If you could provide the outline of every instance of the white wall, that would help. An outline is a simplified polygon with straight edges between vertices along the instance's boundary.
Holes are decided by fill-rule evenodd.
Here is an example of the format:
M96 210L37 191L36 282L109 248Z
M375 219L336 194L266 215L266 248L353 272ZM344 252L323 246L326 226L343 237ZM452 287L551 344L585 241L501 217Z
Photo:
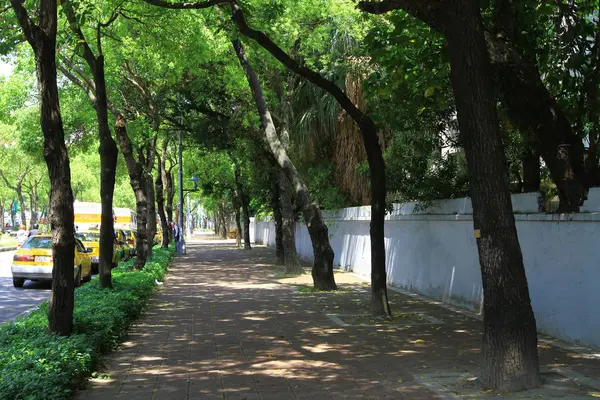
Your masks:
M600 214L595 210L573 215L532 214L537 208L537 195L513 195L513 207L534 310L540 331L562 339L600 347L600 315L597 310L600 305ZM413 212L414 204L395 205L394 210L387 218L385 227L386 245L386 263L389 283L446 302L479 312L483 301L480 271L469 198L434 203L429 209ZM336 266L368 277L370 273L369 207L356 207L326 213ZM256 221L254 225L256 242L273 246L275 241L275 229L272 221ZM306 226L298 224L296 234L298 252L303 258L312 259L312 247Z

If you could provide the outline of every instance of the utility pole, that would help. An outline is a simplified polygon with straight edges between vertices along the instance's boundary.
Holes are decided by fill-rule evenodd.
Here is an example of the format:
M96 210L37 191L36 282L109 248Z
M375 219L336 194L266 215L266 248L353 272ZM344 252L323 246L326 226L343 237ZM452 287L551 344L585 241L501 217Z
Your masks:
M179 108L179 114L178 118L179 122L178 133L178 172L179 194L179 228L183 235L184 227L184 212L183 205L184 201L183 194L183 176L182 153L182 138L181 125L182 121L181 112ZM184 255L186 253L185 242L184 238L182 247ZM178 104L179 102L179 95L178 97Z

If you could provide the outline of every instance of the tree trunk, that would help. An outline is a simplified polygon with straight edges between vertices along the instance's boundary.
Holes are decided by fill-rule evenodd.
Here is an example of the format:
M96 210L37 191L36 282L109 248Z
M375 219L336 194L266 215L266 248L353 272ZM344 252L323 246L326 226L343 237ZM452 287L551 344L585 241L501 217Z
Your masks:
M20 205L20 211L21 225L23 225L27 227L27 223L25 211L25 202L23 194L22 185L20 181L16 187L16 191L18 199L18 201Z
M250 235L250 223L249 206L249 202L248 198L245 193L241 178L241 168L238 162L234 159L235 168L234 172L237 195L239 200L239 204L242 208L243 217L244 223L244 250L251 250Z
M169 223L166 216L165 212L164 203L164 189L163 182L164 160L157 154L158 167L157 176L155 182L155 191L156 195L157 207L161 225L162 233L161 248L168 248L171 233L169 227Z
M111 272L113 256L115 235L114 225L113 202L118 153L116 142L112 137L108 117L108 104L104 68L104 59L102 55L95 60L94 77L96 88L96 110L99 132L99 147L101 170L101 189L100 187L102 213L100 231L99 263L98 270L101 288L112 288L112 277Z
M310 194L307 187L301 179L295 167L289 158L277 135L276 129L264 98L258 77L252 68L246 56L240 40L234 40L233 45L245 73L254 98L265 134L265 138L273 155L281 168L292 184L296 192L296 202L302 211L312 242L314 255L314 262L312 272L314 287L319 290L337 290L333 272L333 265L334 253L329 242L328 230L325 224L320 210L317 204L311 201Z
M166 219L167 226L170 227L172 222L172 196L171 199L171 208L169 212L168 198L169 194L173 193L172 189L169 185L168 178L169 180L170 172L166 168L166 161L168 146L168 141L166 138L162 143L162 148L160 156L157 153L157 158L159 162L159 171L162 190L161 189L160 196L162 197L163 205L162 207L163 213ZM166 235L166 243L169 244L172 238L172 233L169 228L166 233L163 226L163 239ZM157 201L159 193L157 190Z
M385 261L385 246L384 229L386 186L385 164L374 121L367 115L358 109L339 87L316 72L294 60L280 48L264 33L250 28L247 23L240 7L233 0L232 5L232 18L242 34L253 39L289 69L331 94L339 104L358 125L365 147L369 167L371 183L371 224L370 228L371 254L372 312L377 316L391 316L387 295ZM255 76L255 85L260 91L260 84ZM253 87L253 93L258 93ZM262 114L259 110L262 122ZM293 180L289 180L294 184Z
M93 83L84 84L82 79L76 77L65 68L61 66L61 71L74 83L81 87L88 95L96 112L100 145L99 149L101 169L101 185L100 189L102 214L101 218L100 233L99 278L101 287L108 288L112 286L111 272L113 256L114 228L113 200L118 152L116 143L112 137L108 117L108 100L106 87L104 57L102 53L101 42L101 32L99 26L97 32L97 50L99 56L95 56L88 44L77 19L73 6L70 2L63 2L62 7L69 24L70 29L77 38L82 50L81 54L92 73Z
M166 177L165 184L165 190L167 195L166 212L167 219L169 223L173 223L173 212L174 194L175 196L174 188L172 172L168 171L165 176Z
M44 158L47 165L52 191L50 198L49 216L53 242L52 253L54 264L52 275L52 294L50 300L48 319L50 334L70 335L72 331L74 300L73 272L74 250L75 244L73 219L74 211L69 158L64 139L64 134L60 110L57 83L56 61L57 0L41 0L37 12L39 26L35 26L20 0L11 0L12 6L23 31L35 54L38 87L41 103L41 127L44 137Z
M522 155L523 177L523 192L527 193L532 192L539 192L541 183L540 174L540 157L536 150L528 146L527 145Z
M154 240L156 233L157 229L156 212L155 192L154 187L153 177L150 169L146 172L145 181L146 185L147 205L147 210L148 214L147 221L147 251L146 255L148 259L152 257L153 252Z
M0 231L4 232L5 226L5 221L4 214L5 210L4 205L1 200L0 203Z
M484 39L483 27L476 0L450 0L446 4L448 21L447 39L451 65L451 78L456 100L461 137L465 148L472 195L474 225L481 266L484 294L484 311L482 355L484 359L481 380L483 387L503 391L516 391L538 386L540 381L537 352L536 324L530 301L526 277L511 204L507 171L491 78L491 68Z
M279 175L280 169L278 165L276 165L275 173L271 174L271 196L270 201L273 212L274 223L275 227L275 239L276 265L284 265L284 258L283 235L282 227L283 227L281 206L280 199L280 188L279 181L276 177Z
M292 193L289 181L283 172L280 170L278 182L280 195L281 219L282 242L283 250L283 262L286 272L291 273L303 273L296 247L295 236L296 224L295 222L296 214L293 207Z
M232 194L232 204L234 209L236 225L236 245L239 249L241 247L242 233L241 219L240 210L239 200L238 197L235 192L233 193Z
M29 197L30 211L30 226L32 230L33 228L33 224L36 223L37 219L34 208L35 206L35 199L34 201L35 193L32 187L32 190L28 193Z
M147 259L146 248L147 250L147 223L148 211L144 172L142 164L136 160L133 154L133 146L127 132L126 120L122 113L115 110L115 131L118 139L120 148L125 160L130 179L130 183L135 195L136 201L137 231L136 251L135 268L141 270L144 266Z
M220 235L222 239L227 239L228 235L228 225L226 219L226 208L224 202L222 202L220 206L221 210L220 211L220 219L221 217L220 226Z
M560 108L556 100L543 84L537 65L525 60L510 42L506 42L506 35L499 36L490 32L485 32L485 40L490 58L494 68L492 69L498 90L508 109L511 118L523 131L531 134L531 140L533 145L544 160L558 189L561 202L559 211L566 212L578 211L589 183L585 172L583 143L574 131L565 114ZM381 14L401 8L446 36L454 23L445 18L445 3L394 1L373 2L369 1L361 1L358 7L364 11L375 14Z
M575 133L565 114L542 82L537 66L529 63L521 57L507 44L495 39L486 33L489 53L492 58L495 81L502 98L507 106L510 117L523 131L531 134L528 139L544 160L558 189L560 202L559 212L577 212L582 204L586 187L586 175L584 161L584 150L582 141Z
M214 215L213 216L213 228L215 235L218 235L220 231L220 209L218 206L216 211Z

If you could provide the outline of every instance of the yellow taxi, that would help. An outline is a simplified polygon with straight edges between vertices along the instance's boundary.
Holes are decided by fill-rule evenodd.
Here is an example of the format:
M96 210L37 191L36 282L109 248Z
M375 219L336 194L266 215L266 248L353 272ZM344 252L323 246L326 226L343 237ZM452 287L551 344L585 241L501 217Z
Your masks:
M135 255L136 249L136 245L137 239L135 231L131 229L122 229L120 230L122 233L125 241L129 247L130 252L130 256Z
M13 258L11 269L14 287L21 288L24 284L25 280L42 281L51 281L53 268L52 245L52 237L49 235L36 235L31 237L18 249ZM80 286L82 281L89 281L92 276L91 261L89 255L90 253L79 239L76 238L74 260L74 281L75 287Z
M163 237L163 233L161 228L157 228L157 230L154 239L154 244L157 245L162 243Z
M89 231L87 232L77 232L75 235L77 239L81 240L84 245L87 249L91 249L91 252L89 254L91 261L93 274L98 272L99 258L100 236L100 232L96 231ZM119 246L115 237L113 244L113 252L112 265L114 268L123 257L123 250L120 245Z

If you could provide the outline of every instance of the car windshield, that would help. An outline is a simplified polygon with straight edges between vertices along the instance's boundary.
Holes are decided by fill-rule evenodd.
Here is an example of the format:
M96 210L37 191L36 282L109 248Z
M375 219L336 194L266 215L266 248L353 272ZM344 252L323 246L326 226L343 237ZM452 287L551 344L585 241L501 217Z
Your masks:
M82 241L91 241L96 242L100 240L100 233L94 232L80 232L75 234L76 238L77 238Z
M52 238L50 237L39 237L35 236L30 238L29 239L29 240L24 243L21 248L26 249L51 249L52 247Z
M129 231L123 231L124 235L126 239L130 239L131 237L131 232Z

